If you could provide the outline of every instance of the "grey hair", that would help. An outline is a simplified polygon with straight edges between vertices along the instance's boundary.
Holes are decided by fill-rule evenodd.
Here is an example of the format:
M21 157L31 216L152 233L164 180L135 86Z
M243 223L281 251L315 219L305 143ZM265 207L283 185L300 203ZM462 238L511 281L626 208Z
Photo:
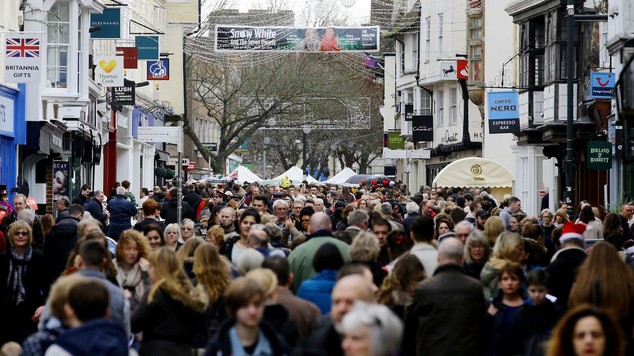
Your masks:
M119 195L124 195L126 191L126 189L122 186L120 186L116 188L116 194Z
M314 201L316 205L319 204L323 205L324 203L323 199L319 198L315 198L317 199L314 199Z
M248 272L257 268L260 268L264 260L264 256L256 250L252 248L248 248L239 255L237 260L236 267L240 275L246 275Z
M387 306L380 304L371 304L361 301L356 301L352 310L344 316L341 324L342 330L346 333L359 330L364 326L369 329L371 334L369 340L371 340L370 355L391 355L396 353L399 349L403 335L403 325L400 319L392 313Z
M418 204L415 202L408 202L406 205L406 210L408 214L417 213L418 213L420 208Z
M466 220L462 220L455 225L454 230L454 232L457 228L468 227L470 232L473 232L475 228L474 227L470 222Z
M278 199L273 202L273 208L275 209L281 205L283 205L283 207L288 208L288 203L283 199Z
M313 230L313 231L322 230L330 230L331 228L331 221L327 214L326 214L322 212L316 212L311 216L310 225Z
M24 209L19 212L17 216L17 220L24 221L30 225L31 226L32 226L35 220L35 211L30 209Z
M446 238L441 241L438 248L438 256L439 264L453 263L462 265L463 258L464 252L464 245L459 239L450 237L451 238Z
M196 223L192 220L188 218L184 218L181 223L181 226L191 225L193 227L195 224Z
M380 206L380 212L387 215L391 215L392 210L392 206L391 204L386 202L387 203L382 203Z
M86 234L86 229L87 229L89 225L93 225L93 224L99 227L101 227L101 223L96 219L92 217L89 216L85 213L83 218L81 219L77 225L77 235L78 239L82 239Z
M471 232L468 237L465 244L464 249L464 260L469 264L473 263L469 252L469 248L477 246L483 246L486 251L486 256L487 260L490 255L491 251L491 247L487 238L482 231L476 229Z
M67 208L70 206L70 201L68 197L60 195L57 200L58 200L58 202L62 203L63 206Z
M364 223L367 223L369 220L369 216L365 211L361 210L355 210L351 212L350 212L347 218L348 225L355 226L359 226Z
M175 223L172 223L167 225L164 231L164 235L167 235L168 231L170 231L173 229L175 229L177 233L178 237L178 241L179 240L182 238L181 233L181 229L179 225Z

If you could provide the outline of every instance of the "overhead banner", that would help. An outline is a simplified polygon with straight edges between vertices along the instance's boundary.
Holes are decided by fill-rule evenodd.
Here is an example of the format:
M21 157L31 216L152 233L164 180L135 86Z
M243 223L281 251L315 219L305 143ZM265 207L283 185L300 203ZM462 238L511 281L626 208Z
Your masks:
M388 137L388 142L387 147L390 149L405 149L405 141L403 137L401 136L400 132L389 132L387 133Z
M291 27L275 26L259 27L236 25L216 25L215 38L215 51L253 51L257 52L268 51L323 52L372 52L379 51L379 26L351 27Z
M138 60L159 60L159 36L135 36L135 46L138 50Z
M413 115L412 124L412 140L415 142L433 142L433 115Z
M147 61L147 80L169 80L169 59L165 58L162 58L155 62Z
M4 67L4 82L9 83L39 83L41 79L42 65L41 49L42 43L41 38L42 34L26 33L7 33L4 42L5 46Z
M95 70L95 82L102 84L103 87L116 87L124 85L123 60L123 57L112 54L95 54L95 61L96 65Z
M414 109L413 108L413 104L406 104L405 107L405 121L412 121L413 113Z
M124 86L112 87L112 93L113 101L118 103L122 105L135 105L135 82L129 80Z
M611 99L613 95L616 81L616 77L614 73L608 72L592 72L591 75L590 88L591 86L590 95L592 98L601 99Z
M91 39L121 39L121 8L107 8L100 14L90 14L90 28L96 29L89 34Z
M489 128L490 134L507 133L514 133L519 131L519 97L517 91L508 91L496 92L492 91L487 93L488 98Z
M138 69L138 49L135 47L116 47L116 52L122 52L124 69Z

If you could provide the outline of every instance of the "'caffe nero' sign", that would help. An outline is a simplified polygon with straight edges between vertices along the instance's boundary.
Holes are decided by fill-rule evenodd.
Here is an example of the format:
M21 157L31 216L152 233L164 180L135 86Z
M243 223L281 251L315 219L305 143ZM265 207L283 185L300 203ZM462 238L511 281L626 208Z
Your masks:
M592 141L588 142L587 149L587 168L593 170L607 170L611 168L612 164L611 160L612 158L612 143L605 141Z

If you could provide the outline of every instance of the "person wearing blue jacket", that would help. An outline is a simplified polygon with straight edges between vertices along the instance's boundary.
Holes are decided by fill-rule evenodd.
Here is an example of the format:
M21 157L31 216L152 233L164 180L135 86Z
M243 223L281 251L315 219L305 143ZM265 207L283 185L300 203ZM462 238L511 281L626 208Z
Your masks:
M123 231L132 228L131 222L131 218L135 216L137 213L136 205L129 200L125 193L125 188L121 187L117 187L117 194L108 204L107 208L110 213L110 224L108 228L108 236L116 241L118 241L119 234Z

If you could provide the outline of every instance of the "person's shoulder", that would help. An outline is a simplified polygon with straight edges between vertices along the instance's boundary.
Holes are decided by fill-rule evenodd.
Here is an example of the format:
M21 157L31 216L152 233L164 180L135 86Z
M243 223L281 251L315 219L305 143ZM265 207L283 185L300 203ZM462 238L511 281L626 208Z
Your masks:
M49 346L44 355L45 356L72 356L72 354L60 346L56 344L51 344L53 345Z

